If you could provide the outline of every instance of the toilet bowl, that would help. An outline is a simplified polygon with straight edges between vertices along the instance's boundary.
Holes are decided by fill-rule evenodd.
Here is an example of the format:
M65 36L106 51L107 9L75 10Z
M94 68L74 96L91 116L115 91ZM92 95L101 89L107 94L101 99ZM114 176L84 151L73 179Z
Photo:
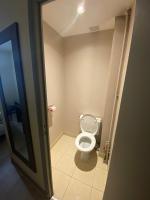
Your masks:
M79 150L83 152L91 152L94 148L96 144L96 140L94 136L93 137L90 133L84 132L86 133L82 133L78 135L75 142L76 146L78 149Z
M81 115L80 118L80 127L82 132L76 137L75 144L77 148L81 153L81 159L86 160L89 158L90 153L94 148L96 144L96 142L95 135L98 134L99 129L101 121L101 119L89 114L85 114L87 115Z

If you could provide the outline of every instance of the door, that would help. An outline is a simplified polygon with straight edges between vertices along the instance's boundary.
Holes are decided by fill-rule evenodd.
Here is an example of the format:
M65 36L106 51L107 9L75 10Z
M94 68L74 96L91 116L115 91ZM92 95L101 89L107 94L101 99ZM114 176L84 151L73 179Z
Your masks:
M29 111L29 105L27 99L22 61L20 44L19 31L19 27L18 23L14 23L9 26L0 32L0 102L2 106L3 117L5 123L5 127L9 141L11 152L11 158L14 163L41 189L41 191L47 198L51 196L51 192L52 190L49 186L50 169L49 166L49 155L47 145L48 143L45 142L45 133L44 131L39 134L38 129L36 133L32 127L32 123L37 123L35 117L34 121L30 118Z

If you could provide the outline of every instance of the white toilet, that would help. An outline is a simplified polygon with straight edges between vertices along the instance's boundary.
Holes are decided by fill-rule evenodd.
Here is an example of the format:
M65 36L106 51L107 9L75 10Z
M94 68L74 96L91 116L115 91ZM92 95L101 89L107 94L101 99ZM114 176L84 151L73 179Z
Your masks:
M91 151L93 150L96 144L96 141L95 136L99 133L99 129L101 124L101 118L97 118L94 116L89 114L85 114L80 116L80 127L82 132L78 135L75 141L75 144L77 148L81 153L81 159L86 160L87 160L89 156Z

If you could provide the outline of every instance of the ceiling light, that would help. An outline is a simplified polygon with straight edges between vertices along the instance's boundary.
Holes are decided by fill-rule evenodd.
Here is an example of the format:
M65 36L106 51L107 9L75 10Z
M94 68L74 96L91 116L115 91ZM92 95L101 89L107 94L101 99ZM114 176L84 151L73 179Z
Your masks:
M84 13L85 11L85 9L84 4L80 4L77 9L77 13L80 15Z

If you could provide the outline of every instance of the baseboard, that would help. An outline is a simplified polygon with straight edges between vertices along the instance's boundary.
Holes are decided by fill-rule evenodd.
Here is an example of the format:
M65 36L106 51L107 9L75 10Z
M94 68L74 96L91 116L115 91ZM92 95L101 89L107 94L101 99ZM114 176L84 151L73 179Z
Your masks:
M50 148L54 148L52 147L58 142L60 138L64 135L70 136L70 137L74 138L76 137L71 135L71 134L64 132L62 132L55 140L51 145L50 143Z
M58 135L58 136L52 144L50 144L50 148L52 148L58 141L63 135L63 131L62 133Z
M63 135L65 135L69 136L73 138L76 138L78 136L76 135L72 135L72 134L67 132L63 132Z

